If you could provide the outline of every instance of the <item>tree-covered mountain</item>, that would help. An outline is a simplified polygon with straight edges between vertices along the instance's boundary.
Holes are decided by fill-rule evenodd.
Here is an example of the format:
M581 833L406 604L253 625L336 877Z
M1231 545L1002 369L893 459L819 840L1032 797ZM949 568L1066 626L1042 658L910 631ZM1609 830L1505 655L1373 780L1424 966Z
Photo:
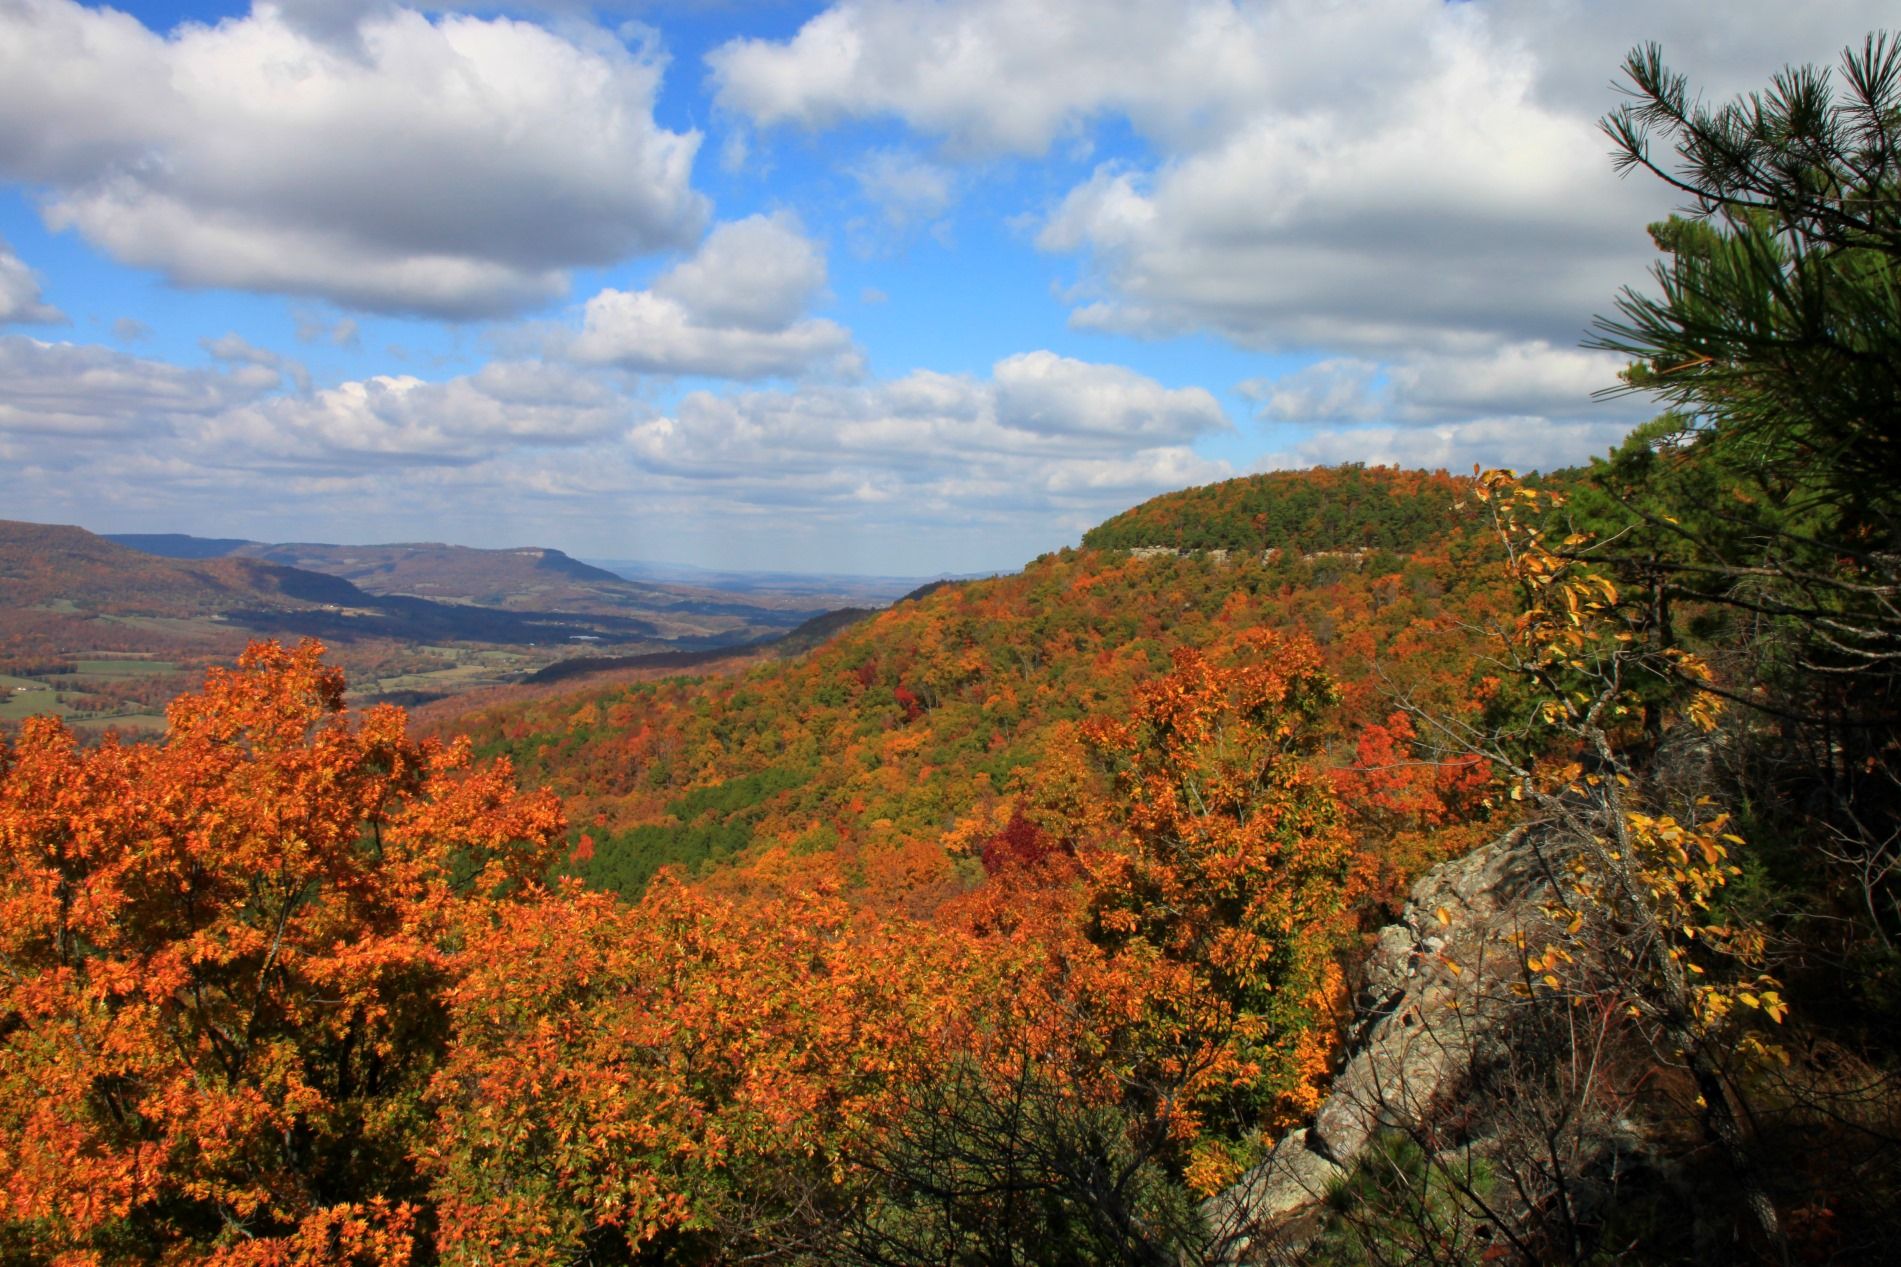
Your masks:
M1153 500L1116 516L1088 531L1083 538L1085 548L1164 548L1198 550L1323 552L1375 550L1410 554L1444 532L1445 490L1444 480L1422 473L1348 465L1317 471L1284 472L1213 484Z
M1042 557L1014 576L944 585L850 626L803 657L706 678L684 677L572 692L431 721L434 726L469 734L484 754L508 754L527 778L556 787L575 811L578 875L632 896L661 865L755 861L800 872L827 870L873 896L922 910L973 880L971 842L1000 826L1077 724L1129 709L1139 685L1167 669L1176 650L1225 646L1245 630L1267 628L1310 635L1345 689L1339 744L1350 745L1358 728L1389 723L1395 692L1462 716L1482 707L1487 689L1475 669L1479 621L1509 601L1469 514L1457 508L1471 482L1441 475L1349 468L1257 477L1161 497L1123 517L1187 523L1210 498L1270 506L1283 494L1306 510L1318 493L1350 480L1356 496L1333 520L1354 540L1398 515L1420 518L1410 553L1221 556L1194 550L1195 535L1145 540L1183 550L1167 557L1092 547Z

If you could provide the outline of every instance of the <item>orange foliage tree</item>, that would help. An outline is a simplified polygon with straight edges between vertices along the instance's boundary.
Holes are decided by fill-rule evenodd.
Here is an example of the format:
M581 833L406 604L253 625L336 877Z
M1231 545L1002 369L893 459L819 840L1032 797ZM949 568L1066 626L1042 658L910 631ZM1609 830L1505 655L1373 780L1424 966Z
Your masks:
M232 670L212 670L202 692L175 700L163 744L82 746L54 719L33 719L0 754L0 1157L0 1249L76 1262L187 1256L228 1263L406 1261L427 1223L422 1181L408 1159L428 1116L422 1095L446 1048L457 946L545 870L565 823L551 795L517 793L507 764L473 767L466 746L411 740L401 710L378 706L353 718L343 707L343 678L309 641L294 649L255 643Z
M593 1256L708 1262L810 1237L855 1196L850 1159L889 1124L899 1088L925 1078L942 1051L935 1041L975 982L957 940L919 925L882 922L824 893L754 903L707 894L665 872L636 906L591 893L517 909L468 949L477 966L457 994L457 1050L437 1075L430 1097L441 1108L439 1142L424 1150L436 1187L446 1261L483 1263L581 1261Z
M1339 695L1311 641L1250 629L1217 653L1177 652L1174 671L1141 688L1130 719L1090 723L1084 738L1114 772L1121 831L1082 856L1090 872L1088 903L1091 939L1132 961L1156 959L1185 971L1182 994L1150 1000L1145 1025L1166 1029L1164 1070L1182 1073L1176 1108L1197 1131L1205 1120L1221 1136L1238 1140L1298 1118L1312 1103L1325 1065L1339 980L1333 961L1350 926L1346 883L1352 847L1338 800L1320 762Z

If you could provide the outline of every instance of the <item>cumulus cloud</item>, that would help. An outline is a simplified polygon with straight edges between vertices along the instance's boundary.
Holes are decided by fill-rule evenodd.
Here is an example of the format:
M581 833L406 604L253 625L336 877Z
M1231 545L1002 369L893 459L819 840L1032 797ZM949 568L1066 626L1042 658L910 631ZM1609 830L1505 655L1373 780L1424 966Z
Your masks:
M1616 385L1625 361L1613 355L1529 340L1461 354L1414 353L1385 364L1354 357L1328 358L1282 376L1249 380L1238 385L1240 393L1258 402L1257 417L1269 422L1323 423L1383 421L1419 425L1482 417L1605 418L1606 406L1592 394Z
M539 448L576 446L619 434L645 412L612 382L546 362L492 362L473 374L435 383L408 376L377 376L314 390L302 365L232 334L202 342L219 368L185 368L99 346L43 342L19 336L0 337L0 444L17 463L106 464L122 471L134 455L164 470L167 481L203 478L207 472L241 470L304 478L361 471L469 464Z
M1228 425L1214 399L1198 388L1171 389L1119 366L1090 364L1038 351L998 361L988 381L921 370L888 382L852 386L808 385L795 390L719 396L692 392L675 411L633 427L628 439L636 460L650 471L714 486L747 485L751 496L843 499L864 502L903 501L917 511L953 514L978 507L1115 506L1148 492L1226 476L1228 466L1196 456L1187 442Z
M756 330L731 326L707 326L695 321L690 310L678 302L650 291L626 292L608 289L587 302L584 329L571 345L571 354L580 361L614 365L638 372L747 380L798 375L817 364L846 355L852 346L849 333L836 323L821 319L802 320L779 330Z
M604 290L586 302L582 331L566 343L565 353L580 362L655 374L703 376L741 380L796 376L816 368L852 371L857 361L849 332L835 322L801 315L825 287L826 269L823 254L788 213L757 215L717 227L696 252L641 291Z
M1788 60L1826 60L1893 16L1876 0L1845 0L1824 10L1752 0L1715 25L1699 4L1390 0L1324 6L1292 0L1056 0L839 0L786 40L737 39L708 55L719 104L755 124L827 127L847 119L894 117L958 155L1040 154L1108 115L1127 120L1151 153L1102 164L1043 217L1039 245L1084 264L1072 320L1078 327L1150 336L1212 331L1246 348L1322 350L1375 358L1423 347L1454 352L1501 340L1571 342L1622 283L1638 279L1649 252L1640 227L1669 208L1672 198L1653 182L1616 180L1595 121L1614 101L1605 87L1628 48L1654 38L1715 95L1755 86Z
M62 323L67 319L58 309L43 303L38 276L13 253L4 239L0 239L0 323Z
M493 362L471 375L433 383L410 376L378 376L296 396L271 396L208 418L193 438L199 451L245 468L345 472L379 466L467 465L519 447L580 445L625 427L638 408L608 385L541 362Z
M1377 353L1421 344L1449 348L1509 335L1573 341L1615 288L1612 279L1640 274L1643 223L1661 210L1649 189L1615 180L1590 117L1547 109L1534 97L1528 54L1494 44L1481 25L1444 18L1440 29L1412 31L1425 55L1406 79L1376 87L1379 117L1368 119L1366 102L1347 110L1268 111L1158 170L1107 164L1068 194L1043 226L1037 242L1045 251L1083 254L1096 297L1073 311L1078 326L1152 335L1209 329L1247 347L1355 349Z
M1465 422L1401 428L1376 426L1322 431L1285 450L1270 454L1257 464L1257 469L1278 469L1353 462L1466 472L1474 467L1549 470L1581 464L1612 449L1630 430L1626 422L1563 422L1542 418L1489 418Z
M1278 422L1371 422L1394 410L1390 389L1383 379L1381 366L1373 361L1351 357L1328 358L1278 377L1250 379L1237 386L1241 394L1258 403L1257 418Z
M956 152L1037 154L1098 110L1120 109L1185 125L1199 105L1179 106L1184 84L1197 85L1196 97L1248 70L1233 54L1243 45L1245 19L1225 4L1046 3L1030 5L1001 0L940 4L916 0L844 0L811 19L788 41L740 38L708 55L719 105L763 125L791 123L817 129L851 118L893 115L924 131L944 136Z
M158 269L177 284L313 296L358 309L464 318L519 312L565 294L570 267L604 264L692 240L704 220L705 202L688 183L700 135L660 128L651 113L664 58L578 25L562 36L526 22L446 14L433 18L393 6L257 5L248 16L156 34L125 14L60 0L5 0L0 5L0 174L44 189L43 214L54 228L72 228L122 262ZM346 27L357 37L347 48L333 38Z
M654 292L679 304L695 321L708 326L725 326L754 331L783 331L801 315L826 284L826 265L820 249L804 234L796 218L783 212L772 215L757 215L717 226L694 255L665 273L654 285Z
M82 439L172 435L278 387L278 373L250 365L231 371L187 369L98 346L45 342L13 334L0 337L0 436L38 437L55 446Z
M229 363L259 367L286 378L302 391L309 391L311 379L307 368L300 363L271 350L252 344L234 331L218 338L200 339L200 346L215 359Z
M993 370L997 417L1010 427L1043 435L1098 436L1128 442L1184 442L1230 428L1225 415L1210 393L1200 388L1170 389L1125 367L1087 363L1042 351L1015 355L997 363Z

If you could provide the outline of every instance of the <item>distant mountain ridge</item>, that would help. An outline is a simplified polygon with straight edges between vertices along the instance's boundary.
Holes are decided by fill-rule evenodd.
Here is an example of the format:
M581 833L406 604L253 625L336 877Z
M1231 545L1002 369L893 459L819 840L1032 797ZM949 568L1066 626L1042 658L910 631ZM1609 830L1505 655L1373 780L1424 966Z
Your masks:
M202 560L227 556L246 546L258 544L247 539L233 538L208 538L176 533L122 533L118 534L95 534L104 539L144 553L175 559Z
M515 608L584 605L587 610L679 602L681 596L674 590L627 581L611 572L581 562L554 548L522 547L490 550L436 543L396 543L358 546L321 543L249 543L236 550L237 554L343 577L372 593L397 594Z
M622 662L682 668L729 656L788 654L822 639L875 603L840 602L822 579L806 590L765 588L743 592L630 580L552 548L533 546L488 550L434 543L379 544L271 543L170 533L97 535L77 526L0 521L0 673L24 674L74 698L81 689L62 677L101 657L130 656L117 672L189 672L191 666L232 658L249 638L322 638L366 693L413 703L478 686L506 683L581 655L581 663L557 672L586 674ZM104 701L128 699L116 684L88 680L89 708L102 718L123 716Z
M668 640L656 623L633 611L598 613L494 608L370 590L343 576L243 554L203 559L165 557L140 551L74 526L0 521L0 624L13 613L43 612L81 619L123 620L142 617L210 621L225 628L290 636L307 634L329 638L375 637L425 641L447 638L504 643L568 640L583 637L616 642ZM696 648L718 643L717 635L692 633L678 640Z
M341 577L371 594L397 595L515 610L557 610L609 614L641 614L685 636L744 638L786 631L812 616L846 607L881 607L917 587L921 578L739 572L627 561L583 561L553 547L527 546L487 549L434 542L408 542L355 545L309 542L276 543L164 533L160 534L106 534L106 539L163 557L185 559L248 557Z
M0 601L19 609L46 607L65 611L102 612L131 604L143 614L187 616L222 610L240 602L257 602L267 606L357 602L367 599L356 587L332 577L308 573L259 560L209 556L160 557L76 527L0 520Z
M126 654L190 663L231 657L250 637L317 637L364 663L394 664L400 647L432 649L426 656L441 661L446 646L514 648L504 661L527 671L583 644L636 653L688 653L747 646L775 639L819 613L809 608L750 604L734 594L632 583L556 550L534 547L488 551L432 544L359 547L296 544L285 546L174 534L123 534L119 541L73 526L0 521L0 671L58 672L87 656Z

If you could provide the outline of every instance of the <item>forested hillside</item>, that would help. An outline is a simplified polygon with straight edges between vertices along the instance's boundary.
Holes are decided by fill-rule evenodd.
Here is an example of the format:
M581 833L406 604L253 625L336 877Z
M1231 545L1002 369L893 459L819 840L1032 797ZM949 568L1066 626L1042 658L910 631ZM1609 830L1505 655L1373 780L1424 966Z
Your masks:
M1221 483L1150 501L1098 525L1082 537L1086 548L1170 548L1182 550L1289 551L1300 554L1378 550L1410 554L1446 532L1444 481L1422 472L1374 471L1351 465L1322 471L1292 472Z
M1305 509L1341 481L1355 488L1358 499L1330 516L1342 537L1365 541L1398 515L1418 516L1413 552L1350 557L1219 557L1196 551L1189 536L1148 540L1181 548L1178 558L1088 548L1042 557L1012 577L945 586L857 625L797 662L762 665L738 676L638 684L607 692L580 692L455 718L447 727L470 735L484 754L508 754L525 777L561 791L576 823L574 872L596 885L633 896L659 866L758 863L767 871L835 875L870 897L921 912L975 881L975 850L1069 753L1077 726L1091 717L1126 715L1139 685L1163 673L1181 649L1225 650L1248 630L1274 629L1311 637L1345 693L1330 740L1342 765L1369 728L1380 744L1408 726L1396 699L1462 718L1477 715L1489 690L1476 659L1487 620L1501 618L1510 597L1471 516L1455 508L1471 481L1406 472L1352 468L1257 477L1164 497L1134 512L1160 523L1193 521L1193 508L1215 499L1269 505L1282 493Z

